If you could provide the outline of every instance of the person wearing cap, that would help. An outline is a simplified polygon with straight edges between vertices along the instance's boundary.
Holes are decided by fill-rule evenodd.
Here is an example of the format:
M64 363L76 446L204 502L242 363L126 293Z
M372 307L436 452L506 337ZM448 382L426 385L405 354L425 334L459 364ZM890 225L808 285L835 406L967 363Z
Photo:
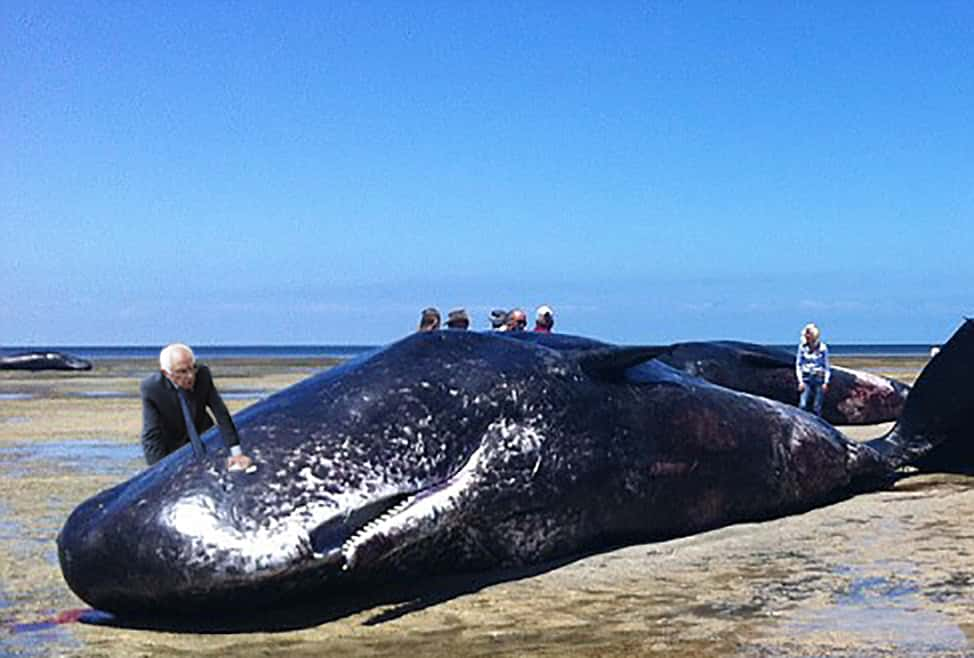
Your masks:
M824 398L828 388L831 372L826 344L820 338L820 330L816 325L810 323L803 328L796 358L796 374L798 381L798 388L800 395L800 408L821 415Z
M527 323L526 313L521 308L515 308L508 313L506 320L506 331L524 331L526 327Z
M434 307L426 307L421 313L421 317L418 329L419 332L429 332L438 330L440 328L441 318L439 311Z
M465 309L461 308L457 308L449 311L446 324L449 329L460 330L467 330L470 323L469 317Z
M163 348L159 357L160 371L145 379L140 386L143 421L141 443L147 464L151 465L193 440L194 450L206 451L198 436L215 424L207 411L208 407L215 417L225 444L230 454L226 464L229 470L246 470L252 467L252 461L242 450L236 428L228 410L214 384L209 368L203 364L198 364L191 348L184 344L174 343Z
M553 329L554 321L552 309L546 305L540 305L536 311L536 323L534 328L534 332L547 333L551 333Z
M489 318L492 330L502 332L507 330L506 322L507 318L507 311L503 309L494 309L490 311Z

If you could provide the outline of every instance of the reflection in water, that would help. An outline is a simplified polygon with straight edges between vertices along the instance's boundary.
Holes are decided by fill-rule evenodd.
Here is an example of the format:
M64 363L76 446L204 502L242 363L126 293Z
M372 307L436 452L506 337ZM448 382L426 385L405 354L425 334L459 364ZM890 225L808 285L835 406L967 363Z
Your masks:
M119 391L101 390L93 390L91 391L83 391L65 392L63 396L68 397L92 398L99 399L117 399L136 398L137 394Z
M64 442L22 443L0 447L0 468L7 477L25 477L35 474L37 470L53 469L69 471L73 474L96 475L107 475L123 477L129 477L142 468L142 448L136 444L121 444L112 442L91 440L77 440Z
M19 573L15 579L4 583L7 587L0 591L0 610L4 611L0 618L0 656L12 655L34 657L57 655L81 655L82 643L67 629L60 626L73 620L44 606L39 608L43 617L49 614L54 616L37 621L36 597L49 598L53 596L44 585L37 585L38 589L31 589L26 599L21 589L25 583L32 582L29 576ZM57 565L56 547L53 540L64 516L65 503L55 495L50 497L47 513L35 514L28 518L16 516L7 505L0 503L0 549L7 555L24 556L36 565L38 556L43 556L44 561L53 567ZM28 465L47 466L45 454L58 458L69 457L75 451L60 444L28 444L0 448L0 471L7 477L19 477L32 471ZM92 445L109 445L95 442L78 442L80 450ZM25 615L25 608L32 610Z
M0 392L0 401L6 401L29 400L34 398L34 395L29 393L18 393Z
M7 632L7 637L4 642L0 644L0 651L5 652L1 655L12 655L30 657L38 657L56 655L81 655L82 643L65 628L58 625L48 624L39 624L36 628L32 628L28 625L17 625Z
M239 390L221 391L220 395L225 399L235 400L254 399L263 399L274 393L274 390L264 389L256 389L252 390L243 389Z
M10 520L10 513L7 507L0 503L0 541L8 541L18 539L20 535L18 526L14 521Z
M724 602L708 603L691 607L686 611L698 617L722 619L732 618L741 619L747 619L765 616L764 605L759 599L744 603L732 602Z
M870 646L883 648L885 652L891 650L897 655L927 655L937 652L967 650L969 646L966 636L951 617L929 610L922 596L921 586L910 577L913 565L875 563L877 570L888 575L865 574L862 569L848 569L854 576L845 591L836 598L834 606L806 614L787 626L784 632L798 642L814 642L814 636L830 637L833 641L844 636L857 647Z

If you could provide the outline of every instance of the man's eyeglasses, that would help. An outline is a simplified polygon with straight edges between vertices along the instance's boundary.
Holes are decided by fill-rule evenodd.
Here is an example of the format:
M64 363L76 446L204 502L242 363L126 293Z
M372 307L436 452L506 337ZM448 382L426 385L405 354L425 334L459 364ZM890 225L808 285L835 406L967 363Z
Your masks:
M196 372L198 367L194 365L187 368L181 368L170 371L172 375L181 376L185 376Z

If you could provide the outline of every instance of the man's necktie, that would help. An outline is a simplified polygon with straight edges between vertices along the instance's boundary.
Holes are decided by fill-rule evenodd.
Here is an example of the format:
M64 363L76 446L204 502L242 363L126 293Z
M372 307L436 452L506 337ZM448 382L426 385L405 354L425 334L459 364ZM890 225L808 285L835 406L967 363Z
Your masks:
M182 412L189 437L193 447L194 454L198 459L203 457L206 453L206 449L196 429L190 410L188 401L184 390L177 387L177 392L179 399Z

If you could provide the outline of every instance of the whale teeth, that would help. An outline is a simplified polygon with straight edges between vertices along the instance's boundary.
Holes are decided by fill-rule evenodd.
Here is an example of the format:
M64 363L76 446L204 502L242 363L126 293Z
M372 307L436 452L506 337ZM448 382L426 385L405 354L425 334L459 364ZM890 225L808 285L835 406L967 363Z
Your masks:
M354 547L370 536L376 534L381 525L410 506L415 500L416 496L410 496L402 501L398 504L356 531L342 543L341 552L346 555L346 563L343 567L343 570L349 570L348 558L348 554L354 551Z

